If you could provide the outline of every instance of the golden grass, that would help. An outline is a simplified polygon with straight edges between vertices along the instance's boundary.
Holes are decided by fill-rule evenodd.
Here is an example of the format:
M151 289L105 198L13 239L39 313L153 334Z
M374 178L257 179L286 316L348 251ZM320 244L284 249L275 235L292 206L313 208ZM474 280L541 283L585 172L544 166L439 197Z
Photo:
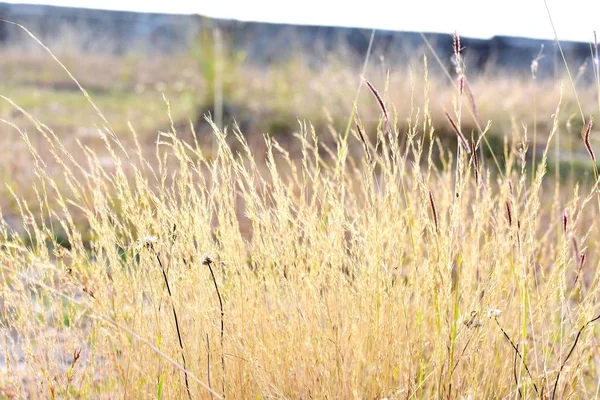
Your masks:
M39 124L37 133L60 167L61 174L51 173L27 134L22 135L33 160L40 214L29 213L27 204L18 200L26 235L16 237L5 224L0 231L0 331L3 347L0 386L5 393L26 397L111 397L117 392L129 397L187 398L201 398L373 398L494 397L551 395L560 370L581 326L598 313L597 249L600 244L596 192L545 178L545 156L533 181L520 163L516 142L501 173L488 161L475 183L473 161L461 148L456 155L442 149L442 167L429 156L435 144L429 105L415 103L407 132L378 130L375 141L338 135L328 139L303 125L295 140L302 156L293 159L274 139L266 138L267 154L256 154L239 131L234 131L236 152L224 133L214 126L217 153L208 158L200 145L191 145L172 132L159 134L154 157L138 147L124 148L120 138L109 131L102 137L112 161L108 169L94 151L81 147L84 163L73 157L49 128ZM583 332L559 379L555 394L560 397L593 397L599 384L593 324ZM74 215L84 215L86 229L75 223ZM556 112L550 139L560 126ZM352 147L368 149L369 159L360 151L348 151ZM336 144L326 149L319 142Z
M65 50L57 56L89 92L126 147L134 146L129 134L129 122L136 128L142 148L153 149L157 129L166 130L171 125L165 110L162 92L169 98L175 124L181 136L190 140L189 119L193 122L202 145L210 145L212 130L209 125L200 123L202 114L215 111L210 108L206 80L190 54L174 58L157 57L148 60L138 55L117 56L70 53ZM311 121L319 132L333 128L340 131L346 130L361 67L342 56L329 58L325 64L316 70L300 59L267 66L258 66L245 63L233 69L235 74L226 76L228 84L222 98L230 110L225 122L232 125L231 117L236 119L253 147L264 147L261 137L265 132L284 140L297 130L297 119ZM28 54L9 48L1 51L0 71L12 79L0 86L1 93L51 128L80 163L85 158L78 148L79 141L94 150L106 162L108 157L97 129L105 124L94 109L84 100L73 81L49 55L34 52ZM522 136L521 127L528 126L529 155L536 149L537 161L551 127L551 118L560 95L560 84L546 80L532 80L525 70L523 76L485 73L469 77L468 84L477 104L480 125L492 120L488 137L496 139L495 152L502 153L502 138ZM456 91L441 74L430 71L427 81L430 100L421 88L425 86L422 57L414 57L405 65L389 65L373 56L365 77L380 90L392 118L397 118L400 132L408 129L407 118L418 104L429 103L429 111L438 137L454 139L454 133L444 113L452 107ZM0 175L6 183L30 200L36 195L29 190L35 178L30 168L25 168L32 160L17 131L10 125L2 124L0 142L4 161L0 166ZM561 160L587 159L586 148L578 136L582 125L573 90L568 84L564 90L560 119L561 130L569 129L571 133L560 137ZM364 94L359 97L357 106L367 133L372 141L380 112L377 102ZM36 123L4 99L0 103L0 118L18 126L22 131L34 132ZM586 115L597 115L596 89L582 81L575 83ZM0 188L0 206L11 219L19 213L5 185ZM468 140L473 130L477 131L473 118L463 111L461 129ZM38 135L31 137L50 169L56 167ZM597 140L592 133L590 143L597 146ZM549 155L552 160L557 157L553 150Z
M158 135L153 153L132 128L128 138L106 125L97 132L104 149L75 140L65 147L65 138L24 110L19 110L36 130L28 133L18 125L5 120L18 135L32 168L27 194L9 191L20 214L17 226L0 221L0 397L141 398L503 398L507 397L590 398L598 395L600 374L595 334L599 288L598 262L600 201L595 187L546 177L547 158L571 113L568 95L555 98L552 114L540 111L547 98L537 98L542 162L531 169L526 163L529 141L525 127L512 122L501 165L477 156L484 145L479 132L471 138L463 90L447 85L443 95L437 94L434 77L421 81L399 79L409 89L408 108L396 107L378 81L368 81L373 93L366 116L386 112L377 129L357 118L354 135L347 137L333 127L322 132L302 123L293 139L281 143L267 135L260 151L236 127L230 135L211 123L214 147L183 139L173 122L171 129ZM465 147L443 145L433 126L465 141ZM432 97L454 97L453 112L429 104ZM591 124L581 123L587 130L578 145L592 154ZM479 81L469 80L469 88L477 98ZM487 119L484 106L478 112Z

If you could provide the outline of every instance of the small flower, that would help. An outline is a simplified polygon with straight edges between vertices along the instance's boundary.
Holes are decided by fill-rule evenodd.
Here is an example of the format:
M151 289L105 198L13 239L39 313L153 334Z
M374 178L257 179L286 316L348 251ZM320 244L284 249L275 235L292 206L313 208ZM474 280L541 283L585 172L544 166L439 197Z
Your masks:
M153 248L154 244L158 242L158 240L157 236L150 235L146 235L146 236L141 237L138 242L138 246L144 248L150 249Z
M501 310L492 308L493 309L489 309L487 313L488 318L496 318L500 316L502 312Z

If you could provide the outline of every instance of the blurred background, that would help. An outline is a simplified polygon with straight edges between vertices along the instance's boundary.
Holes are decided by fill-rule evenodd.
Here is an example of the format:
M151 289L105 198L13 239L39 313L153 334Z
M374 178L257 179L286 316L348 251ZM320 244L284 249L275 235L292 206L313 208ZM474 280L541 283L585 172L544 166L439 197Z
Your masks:
M208 112L221 127L236 120L244 132L279 133L294 130L299 119L319 124L347 120L372 35L373 42L365 77L382 89L389 78L389 100L397 108L400 119L406 118L411 81L424 80L423 56L427 56L434 93L441 96L449 84L446 70L454 77L452 35L455 30L461 35L466 69L484 121L490 119L501 125L514 117L518 120L533 117L528 106L531 95L521 80L531 84L533 59L537 59L536 79L555 83L565 78L565 64L553 36L558 33L566 60L582 89L594 82L593 43L600 3L551 1L523 2L432 1L407 4L376 0L357 8L340 1L311 1L273 5L270 1L161 2L57 0L42 4L0 3L0 18L21 24L46 45L90 93L118 130L127 129L128 120L141 132L160 130L168 118L162 94L171 102L174 121L185 125L190 118L199 128ZM33 113L40 120L63 131L95 131L93 112L90 116L75 83L36 41L17 26L1 23L0 30L2 93ZM378 115L370 116L368 110L378 111L370 98L362 108L366 119L378 120ZM542 96L541 102L548 100L552 112L557 99ZM4 115L14 106L3 104ZM552 29L548 10L557 30ZM423 32L432 48L426 47Z
M112 131L128 146L133 146L133 130L144 148L154 149L158 131L175 129L179 135L210 147L211 129L205 118L210 115L218 127L232 129L234 121L253 146L264 146L263 135L275 135L284 144L304 120L312 124L317 132L346 129L356 96L360 119L372 136L380 119L380 109L367 89L357 94L362 74L382 93L402 132L411 113L422 110L428 97L437 139L456 145L456 137L444 116L444 110L453 110L457 73L453 60L453 31L460 33L465 73L476 113L463 112L462 130L469 135L492 120L488 137L495 151L502 155L506 137L518 141L535 132L537 139L528 146L544 146L562 90L563 137L551 157L558 171L578 175L578 160L589 160L580 137L584 117L597 117L600 106L597 47L593 31L599 28L600 2L581 1L506 1L500 2L462 1L396 2L373 0L359 6L339 1L272 2L268 1L158 2L62 0L37 4L0 3L0 18L20 24L45 45L85 89L105 117L101 118L71 77L42 45L21 27L7 22L0 23L0 119L0 146L3 150L0 172L7 186L21 193L31 185L30 157L19 133L34 133L41 122L58 135L75 158L84 157L81 145L103 153L103 132ZM16 207L10 200L3 200L4 213ZM36 146L44 143L40 135L32 135ZM1 188L0 197L9 199L6 188Z

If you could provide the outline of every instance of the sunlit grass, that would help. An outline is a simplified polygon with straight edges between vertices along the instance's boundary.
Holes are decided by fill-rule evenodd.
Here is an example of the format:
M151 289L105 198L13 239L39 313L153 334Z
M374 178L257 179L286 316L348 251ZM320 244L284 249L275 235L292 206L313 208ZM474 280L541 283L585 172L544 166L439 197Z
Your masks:
M26 397L94 397L223 398L414 398L595 397L600 376L595 337L598 293L599 204L594 179L556 179L545 171L557 140L565 141L564 127L573 106L572 98L558 86L536 102L540 164L529 166L527 125L514 122L496 134L501 140L496 160L474 157L484 146L481 136L495 127L493 120L482 133L469 120L464 93L415 72L401 80L406 98L396 105L393 76L386 82L368 80L371 92L361 98L347 139L330 119L328 129L295 122L295 133L280 140L265 134L261 144L234 126L226 132L210 122L212 147L176 132L172 102L160 117L154 108L143 108L153 118L167 118L164 130L149 144L131 127L104 124L108 114L100 113L94 144L73 140L36 118L36 106L17 108L30 99L17 90L7 103L18 120L3 120L19 140L22 163L32 170L20 186L5 189L16 218L0 223L0 395ZM117 114L119 99L93 97L98 109ZM473 81L471 89L476 94L485 81ZM76 107L70 93L64 96L69 107ZM465 147L457 145L458 136L465 134ZM124 102L144 99L124 94ZM584 140L571 142L585 151ZM484 106L479 105L479 113L487 120ZM383 109L387 120L375 119Z

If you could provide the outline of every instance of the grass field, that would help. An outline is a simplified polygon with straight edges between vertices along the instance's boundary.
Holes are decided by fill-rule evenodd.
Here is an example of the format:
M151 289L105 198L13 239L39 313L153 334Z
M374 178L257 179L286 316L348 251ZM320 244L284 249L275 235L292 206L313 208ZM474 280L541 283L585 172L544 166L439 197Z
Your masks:
M295 398L596 398L600 390L600 357L598 353L600 216L593 117L599 114L600 81L596 64L594 84L583 88L566 77L562 82L538 82L530 77L466 76L460 67L450 82L429 73L426 58L416 56L411 68L386 72L372 63L360 81L360 68L328 64L319 73L295 64L293 83L284 67L235 71L226 96L235 113L247 113L248 119L226 129L193 113L205 106L206 99L193 93L211 87L192 66L181 85L169 79L183 79L165 66L163 86L153 89L139 79L147 63L136 64L127 83L114 78L103 84L92 74L80 81L91 97L73 89L74 81L34 83L27 72L0 87L5 101L0 110L4 124L2 173L6 184L0 193L0 398ZM94 68L81 61L69 70ZM203 132L194 136L188 118Z

